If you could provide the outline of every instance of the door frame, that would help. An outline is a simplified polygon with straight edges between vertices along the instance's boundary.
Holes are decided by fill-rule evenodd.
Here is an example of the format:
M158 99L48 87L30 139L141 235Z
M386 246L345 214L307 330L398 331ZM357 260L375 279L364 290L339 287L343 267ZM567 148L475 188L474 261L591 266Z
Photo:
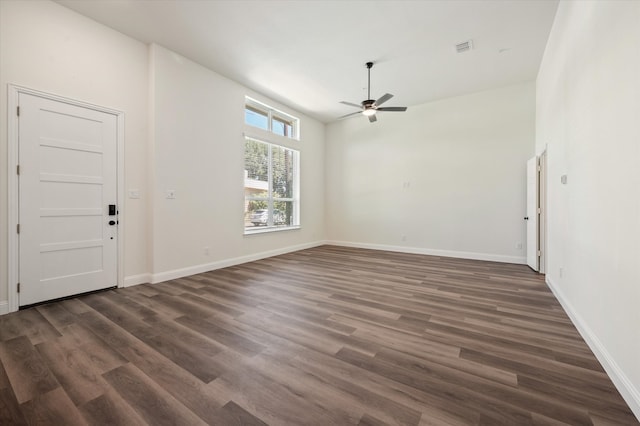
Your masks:
M17 172L19 156L19 126L17 112L20 94L27 94L50 100L56 101L113 115L116 117L117 128L116 157L116 185L118 209L122 213L124 205L124 112L109 108L13 84L8 84L7 90L8 96L8 166L7 170L8 180L8 311L13 312L19 310L19 295L17 285L19 281L19 236L17 232L17 227L19 219L19 182ZM124 215L120 214L117 229L117 287L124 287L124 234L123 230L125 225Z
M540 196L540 158L536 155L527 161L526 166L527 184L526 195L526 206L525 227L527 246L526 263L533 271L540 272ZM533 164L533 174L535 177L535 193L530 195L529 186L529 179L531 174L531 164ZM529 263L529 259L533 253L529 249L535 238L535 256L535 267ZM535 232L531 236L529 232L529 227L535 225ZM533 206L533 213L529 212Z
M527 188L526 219L530 221L535 219L536 229L535 235L536 239L536 247L537 269L531 268L541 274L546 274L547 264L547 167L547 148L539 154L535 156L527 161ZM536 187L535 208L535 213L533 217L529 217L529 199L528 192L529 162L535 160ZM527 228L526 233L528 246L529 233ZM528 263L528 252L527 254L527 265Z
M538 174L539 184L538 198L539 216L538 236L539 240L538 245L540 251L539 264L539 273L546 274L547 264L547 212L547 151L546 148L539 156L539 170Z

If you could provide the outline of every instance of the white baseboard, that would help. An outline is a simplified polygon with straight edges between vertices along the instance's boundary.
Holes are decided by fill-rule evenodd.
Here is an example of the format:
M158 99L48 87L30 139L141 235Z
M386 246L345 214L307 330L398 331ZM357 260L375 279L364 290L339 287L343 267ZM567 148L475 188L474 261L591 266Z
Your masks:
M125 277L124 280L123 287L129 287L137 285L146 283L150 283L152 278L152 274L148 273L142 273L144 274L139 274Z
M526 257L520 257L468 252L452 251L410 247L339 241L319 241L286 247L239 257L162 272L154 274L146 273L124 277L123 288L145 283L157 283L231 266L292 252L324 245L331 245L369 249L448 257L491 261L509 263L526 264ZM0 316L9 312L7 301L0 301Z
M352 242L340 241L326 241L325 244L330 245L388 251L416 254L430 255L434 256L458 258L499 262L505 263L526 264L526 257L510 256L494 254L456 251L421 248L402 246L396 246L376 244Z
M620 393L636 417L640 420L640 391L629 379L594 332L589 327L578 312L574 309L572 305L564 295L561 289L554 284L548 274L545 281L570 318L572 322L605 370Z
M210 271L240 264L254 261L266 258L323 245L323 240L318 242L308 243L292 246L277 249L223 260L204 264L197 265L179 269L152 274L150 282L154 284L157 283L192 275Z

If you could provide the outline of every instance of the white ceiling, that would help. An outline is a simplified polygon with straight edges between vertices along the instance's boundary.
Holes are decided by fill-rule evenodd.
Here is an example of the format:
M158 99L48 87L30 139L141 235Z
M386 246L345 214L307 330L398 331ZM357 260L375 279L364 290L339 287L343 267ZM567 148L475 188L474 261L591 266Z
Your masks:
M366 61L373 61L371 96L375 99L387 92L396 95L384 106L411 106L439 99L508 85L535 79L559 0L427 0L423 1L289 0L57 0L63 5L145 43L158 43L256 91L325 122L329 122L355 109L338 103L342 100L358 103L366 98ZM456 53L454 44L473 39L474 50L461 54Z

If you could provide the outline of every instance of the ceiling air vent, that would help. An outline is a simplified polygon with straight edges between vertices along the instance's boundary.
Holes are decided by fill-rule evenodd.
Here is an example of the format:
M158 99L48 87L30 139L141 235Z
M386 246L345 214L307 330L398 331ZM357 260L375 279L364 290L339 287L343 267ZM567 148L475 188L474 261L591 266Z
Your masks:
M461 53L469 51L473 49L473 40L469 40L455 45L456 51L457 53Z

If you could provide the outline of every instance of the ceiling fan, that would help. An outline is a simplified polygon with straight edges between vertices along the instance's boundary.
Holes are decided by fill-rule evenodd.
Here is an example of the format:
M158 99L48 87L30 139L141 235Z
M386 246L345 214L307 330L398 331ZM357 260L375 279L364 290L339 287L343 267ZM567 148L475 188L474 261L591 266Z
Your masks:
M340 120L358 114L366 115L371 123L377 121L376 116L376 111L396 111L402 112L407 110L407 107L379 107L385 102L392 98L393 94L386 93L377 100L369 99L362 101L360 105L353 103L342 101L340 103L362 109L360 111L352 113L339 117ZM367 97L371 99L370 90L370 73L374 63L372 62L367 62L366 66L368 70L368 88Z

